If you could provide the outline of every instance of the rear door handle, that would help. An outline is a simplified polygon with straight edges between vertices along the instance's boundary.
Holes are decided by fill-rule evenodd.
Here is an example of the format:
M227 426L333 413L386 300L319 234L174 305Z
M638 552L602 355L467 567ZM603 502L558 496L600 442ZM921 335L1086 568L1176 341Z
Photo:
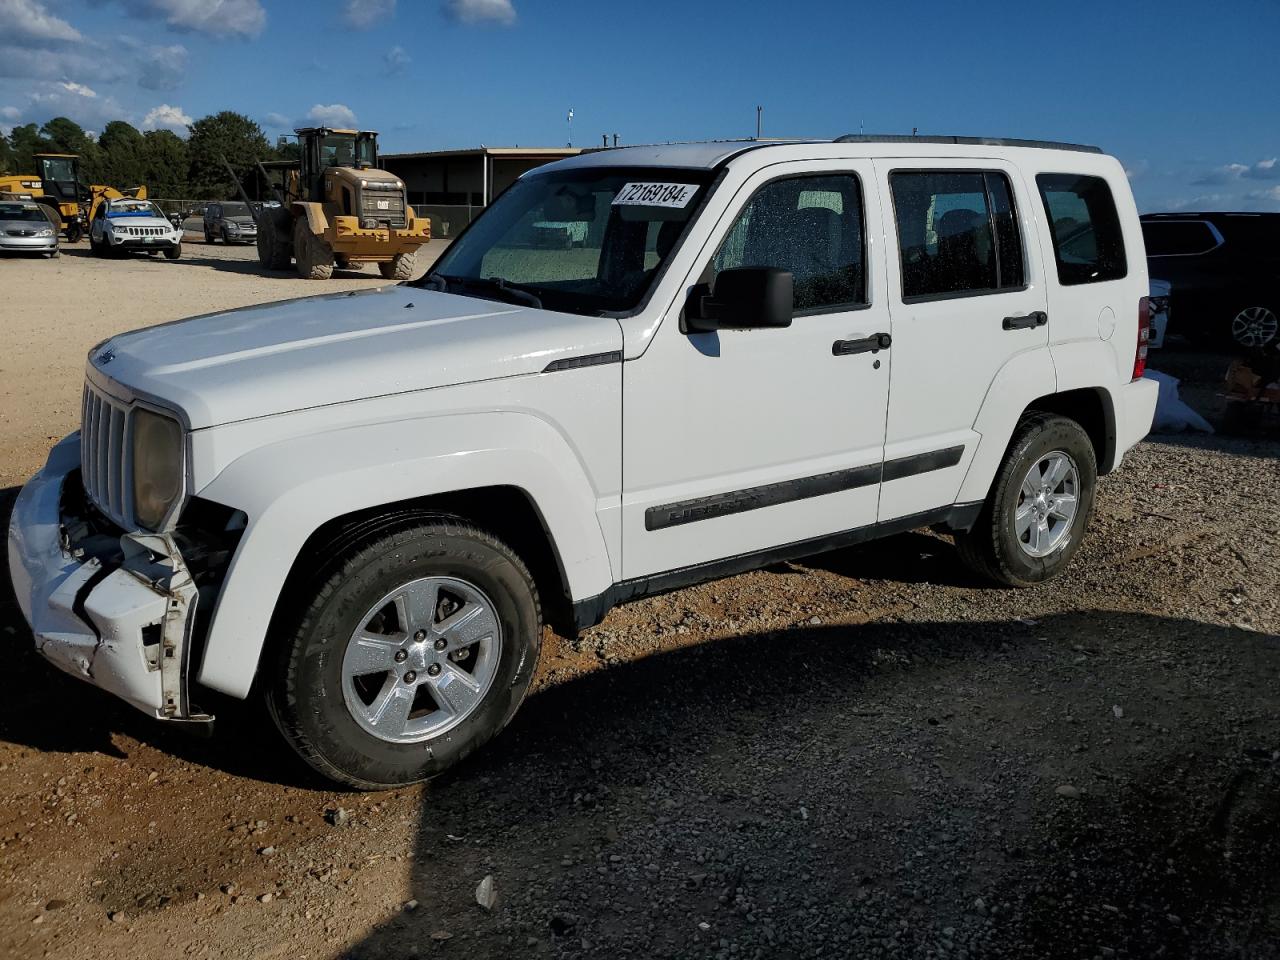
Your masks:
M1035 328L1046 325L1048 321L1047 313L1043 311L1036 311L1023 316L1004 317L1002 326L1004 330L1026 329Z
M842 356L869 352L874 353L891 346L892 340L890 333L880 332L864 338L845 340L838 340L833 343L832 352L834 356Z

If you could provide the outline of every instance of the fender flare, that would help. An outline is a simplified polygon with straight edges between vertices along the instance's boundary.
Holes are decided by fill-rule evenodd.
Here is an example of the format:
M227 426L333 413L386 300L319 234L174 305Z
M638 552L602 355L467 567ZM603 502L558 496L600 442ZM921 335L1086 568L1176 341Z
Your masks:
M524 493L537 511L558 555L571 600L596 595L609 587L614 579L597 511L600 500L582 464L562 435L550 423L528 413L490 412L441 417L426 417L342 428L259 447L235 460L196 495L246 512L247 525L227 571L209 629L197 677L202 684L235 697L248 696L281 591L308 538L325 523L356 512L425 497L494 486L513 487Z
M299 218L305 218L312 233L317 236L323 236L328 229L329 221L324 211L322 203L310 202L295 202L291 209L295 216Z
M1006 453L1011 436L1022 413L1034 400L1057 391L1058 387L1054 359L1047 346L1014 355L999 369L989 386L972 428L980 438L957 497L957 503L972 503L985 500Z

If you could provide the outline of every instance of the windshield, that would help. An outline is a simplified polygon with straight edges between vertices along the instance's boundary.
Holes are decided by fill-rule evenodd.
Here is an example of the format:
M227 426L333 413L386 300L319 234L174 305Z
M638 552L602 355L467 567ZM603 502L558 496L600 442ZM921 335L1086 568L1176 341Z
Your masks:
M252 215L248 207L243 202L230 202L222 204L222 217L251 217Z
M142 200L124 200L111 202L107 210L107 218L114 219L132 217L155 217L166 219L163 213L151 202Z
M46 224L49 222L44 212L35 204L0 203L0 221L21 221L38 222Z
M323 167L339 166L350 167L355 166L357 160L372 166L375 164L374 143L371 138L357 138L351 135L330 135L323 138L320 149L320 162Z
M588 314L632 311L642 300L678 243L708 187L711 170L599 168L542 173L523 177L502 194L442 256L423 284L442 278L450 292L504 295L500 285L475 286L477 282L498 279L535 296L549 309Z
M76 178L74 158L40 158L43 180L65 183L75 182Z

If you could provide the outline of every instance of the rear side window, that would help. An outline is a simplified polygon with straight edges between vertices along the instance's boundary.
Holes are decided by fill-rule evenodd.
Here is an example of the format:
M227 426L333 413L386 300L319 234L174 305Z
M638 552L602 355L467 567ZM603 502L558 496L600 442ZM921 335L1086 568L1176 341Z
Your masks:
M1148 256L1194 255L1207 252L1220 244L1218 238L1212 227L1204 221L1194 220L1177 221L1142 221L1142 230Z
M904 301L1000 292L1024 286L1023 250L1009 184L1003 174L992 172L909 171L893 173L890 178L898 229Z
M712 261L713 273L740 267L775 267L793 273L795 310L799 312L854 307L866 303L862 198L858 180L851 175L789 177L763 185L747 202Z
M1044 204L1054 245L1059 282L1065 286L1121 279L1127 275L1127 266L1122 229L1111 192L1105 180L1098 177L1069 174L1039 174L1036 179Z

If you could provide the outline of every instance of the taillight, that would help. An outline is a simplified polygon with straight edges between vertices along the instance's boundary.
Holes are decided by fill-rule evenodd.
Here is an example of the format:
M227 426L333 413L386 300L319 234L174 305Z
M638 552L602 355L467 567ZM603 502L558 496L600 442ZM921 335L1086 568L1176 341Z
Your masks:
M1150 334L1151 313L1150 308L1150 298L1146 296L1140 298L1138 310L1138 325L1137 342L1132 377L1135 381L1143 376L1146 367Z

